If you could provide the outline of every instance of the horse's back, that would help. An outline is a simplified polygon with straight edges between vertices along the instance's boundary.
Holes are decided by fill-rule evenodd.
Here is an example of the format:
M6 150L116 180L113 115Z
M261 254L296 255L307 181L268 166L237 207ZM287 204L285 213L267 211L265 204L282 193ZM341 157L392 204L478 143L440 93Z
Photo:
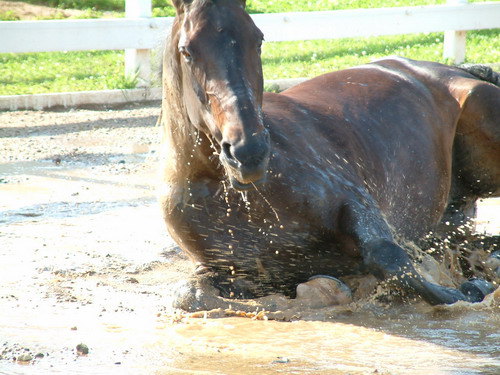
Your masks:
M440 64L421 62L400 58L388 58L365 65L324 74L284 91L283 95L312 110L332 117L336 116L336 121L344 122L354 132L361 132L363 137L378 137L377 141L383 141L387 147L391 147L391 140L400 143L400 136L408 137L409 133L427 133L424 138L417 136L404 141L423 142L447 142L454 134L455 126L460 114L460 105L447 85L443 83L446 79L439 77L446 74L446 67Z

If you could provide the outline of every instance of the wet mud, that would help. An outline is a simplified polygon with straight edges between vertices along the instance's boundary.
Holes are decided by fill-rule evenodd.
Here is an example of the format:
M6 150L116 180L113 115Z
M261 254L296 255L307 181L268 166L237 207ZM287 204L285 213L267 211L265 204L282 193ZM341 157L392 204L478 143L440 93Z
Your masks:
M156 103L149 106L130 106L111 110L102 108L61 111L0 112L0 374L235 374L239 373L282 374L494 374L500 371L499 290L480 304L457 303L451 306L431 307L408 296L403 298L369 279L345 279L354 295L340 305L332 305L328 296L317 295L312 301L273 296L253 301L223 301L212 295L212 309L189 314L172 308L178 286L187 279L194 268L166 233L155 196L157 158L160 133L155 125L160 106ZM432 239L409 250L429 277L453 284L461 278L477 275L492 279L496 268L490 254L495 250L500 229L500 200L481 202L475 236ZM312 290L306 287L300 296L309 296ZM323 305L312 305L325 296Z

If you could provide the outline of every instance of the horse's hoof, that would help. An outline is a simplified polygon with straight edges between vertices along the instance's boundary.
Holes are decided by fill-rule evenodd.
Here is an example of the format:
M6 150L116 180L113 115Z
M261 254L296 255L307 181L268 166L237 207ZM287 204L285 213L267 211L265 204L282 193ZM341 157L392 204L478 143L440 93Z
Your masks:
M199 263L196 266L194 273L195 275L200 276L207 275L211 275L212 273L211 269L210 268Z
M191 312L203 310L209 310L213 308L217 308L218 306L217 300L220 293L217 289L205 281L194 278L192 279L184 280L180 282L174 287L174 291L172 305L175 308L185 310L183 311Z
M485 296L493 292L496 288L491 283L485 280L477 278L471 278L471 279L463 283L460 287L461 292L464 293L467 298L470 302L481 302Z
M352 300L352 294L350 289L341 281L333 277L325 275L317 275L310 278L308 281L297 286L297 295L295 300L300 303L302 307L318 308L335 305L349 304Z
M485 266L489 268L496 278L500 278L500 250L496 250L489 256L485 263Z

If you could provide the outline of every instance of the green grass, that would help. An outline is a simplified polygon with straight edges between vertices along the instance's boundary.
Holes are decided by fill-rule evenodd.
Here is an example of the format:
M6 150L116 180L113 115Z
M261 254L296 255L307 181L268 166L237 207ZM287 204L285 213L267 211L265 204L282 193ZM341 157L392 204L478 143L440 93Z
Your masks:
M79 9L84 10L91 9L103 11L123 11L125 2L124 0L13 0L16 1L21 1L27 3L52 7L63 9Z
M83 52L64 52L17 54L0 54L0 95L33 94L37 93L75 91L115 89L135 88L135 80L126 78L124 74L124 53L113 51L87 51Z
M336 10L362 8L402 7L407 6L434 5L444 4L447 0L358 0L324 0L308 1L286 0L247 0L247 10L251 13L274 13L283 12L306 11ZM469 0L469 2L481 2L489 0Z
M264 44L262 57L265 79L312 77L323 73L369 62L369 61L391 55L397 55L410 58L448 63L443 57L443 33L432 33L428 34L414 34L367 38L352 38L316 41L282 42L268 43ZM467 47L466 62L487 63L500 61L500 29L469 32L467 36Z
M5 21L13 21L20 20L20 17L12 11L4 11L0 12L0 20Z
M443 41L443 33L430 33L368 38L355 38L331 40L265 43L262 55L265 79L271 79L301 77L310 77L330 71L369 62L374 59L390 55L397 55L418 59L446 62L442 57ZM134 87L134 80L124 76L124 53L120 51L85 51L85 52L13 54L0 54L0 95L28 94L50 92L114 89L122 89ZM290 0L247 0L247 7L250 12L281 12L344 9L363 7L373 7L440 4L446 1L420 0L324 0L312 1ZM468 62L489 63L500 61L500 29L470 32L467 35L467 52L466 57ZM46 1L30 0L33 3L56 6L62 9L71 7L85 10L92 17L105 11L115 11L118 16L122 15L124 0L52 0ZM153 0L154 14L164 16L174 15L174 11L169 0ZM10 13L1 17L16 19L15 14Z

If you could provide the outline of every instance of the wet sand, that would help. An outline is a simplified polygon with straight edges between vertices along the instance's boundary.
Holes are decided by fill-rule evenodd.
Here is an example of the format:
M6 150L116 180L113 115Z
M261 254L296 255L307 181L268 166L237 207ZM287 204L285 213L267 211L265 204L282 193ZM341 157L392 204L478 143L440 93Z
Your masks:
M445 308L432 308L420 302L391 306L372 304L345 309L324 309L305 320L290 323L240 318L204 319L181 317L170 307L173 286L192 271L192 265L181 253L166 233L155 197L157 154L159 131L155 126L159 104L144 107L132 106L116 110L96 109L55 112L25 112L0 113L0 374L271 374L275 373L338 374L453 374L498 373L500 366L498 296L478 305L462 304ZM478 231L500 234L500 199L484 201L480 206ZM89 347L89 355L77 355L76 346L82 342ZM24 353L34 358L27 363L16 360Z

